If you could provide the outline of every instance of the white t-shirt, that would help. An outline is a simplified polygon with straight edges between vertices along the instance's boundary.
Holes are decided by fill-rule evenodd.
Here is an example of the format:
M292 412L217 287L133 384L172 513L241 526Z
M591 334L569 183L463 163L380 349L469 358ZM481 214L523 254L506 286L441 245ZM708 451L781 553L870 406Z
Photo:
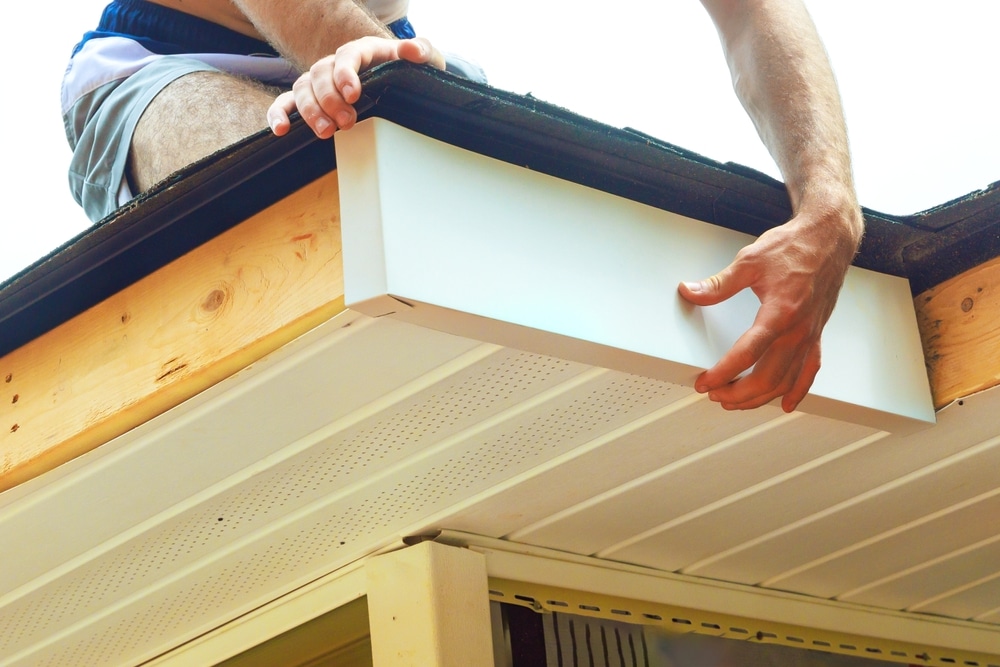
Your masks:
M408 5L408 0L366 0L366 5L383 23L387 24L402 18L407 15Z

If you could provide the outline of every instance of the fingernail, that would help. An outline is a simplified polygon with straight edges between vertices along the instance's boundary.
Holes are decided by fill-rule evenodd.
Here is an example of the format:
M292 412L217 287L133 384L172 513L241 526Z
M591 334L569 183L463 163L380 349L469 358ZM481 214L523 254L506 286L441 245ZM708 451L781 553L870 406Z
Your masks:
M268 118L268 120L269 126L272 132L276 134L276 130L278 123L278 119L276 118Z
M330 127L330 122L325 118L320 118L316 119L315 126L315 130L317 134L324 134Z
M714 402L719 402L720 399L717 393L713 392L712 392L708 394L709 401L710 400Z
M349 113L345 111L337 113L336 119L338 126L342 128L346 125L350 123L351 117Z
M345 84L342 90L342 94L345 99L351 100L353 95L353 86L349 84Z
M684 282L685 287L692 293L699 293L703 291L703 285L699 280L698 282Z
M705 393L710 389L707 385L696 385L695 388L696 392L704 394Z

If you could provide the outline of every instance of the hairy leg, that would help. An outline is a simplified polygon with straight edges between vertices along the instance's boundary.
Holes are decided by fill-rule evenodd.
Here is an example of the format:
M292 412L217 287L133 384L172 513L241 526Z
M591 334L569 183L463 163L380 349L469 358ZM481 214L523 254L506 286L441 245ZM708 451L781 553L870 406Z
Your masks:
M136 193L146 190L172 173L267 126L266 112L278 91L255 82L219 72L194 72L179 78L168 85L156 96L142 114L136 128L129 151L127 173L132 190Z

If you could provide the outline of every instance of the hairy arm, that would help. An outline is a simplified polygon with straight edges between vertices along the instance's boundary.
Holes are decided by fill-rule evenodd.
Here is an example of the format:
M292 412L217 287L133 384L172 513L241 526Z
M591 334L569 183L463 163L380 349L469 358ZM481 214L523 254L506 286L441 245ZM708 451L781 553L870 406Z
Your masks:
M839 96L830 65L812 21L800 0L701 0L718 28L732 76L735 90L784 176L793 209L791 221L771 230L739 252L733 263L709 279L680 284L680 295L697 305L717 304L749 286L762 302L754 323L714 367L697 377L695 388L727 409L753 409L781 395L783 410L792 411L805 396L820 367L820 335L833 310L842 282L863 235L863 221L854 190L846 132ZM739 375L753 366L746 376Z
M354 40L369 36L393 38L386 26L370 13L363 2L352 0L301 0L278 2L271 0L232 0L254 26L279 52L303 71L322 58L336 52L339 47Z

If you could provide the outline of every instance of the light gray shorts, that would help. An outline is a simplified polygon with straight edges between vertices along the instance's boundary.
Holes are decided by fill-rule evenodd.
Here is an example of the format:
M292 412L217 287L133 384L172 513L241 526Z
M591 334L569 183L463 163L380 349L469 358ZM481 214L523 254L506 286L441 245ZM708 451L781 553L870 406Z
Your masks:
M126 175L126 165L130 143L139 118L152 99L166 86L181 76L198 71L220 71L206 63L183 56L165 56L155 60L127 78L108 82L80 96L63 115L67 138L74 151L69 170L69 182L72 194L92 221L100 220L133 197Z
M63 117L67 138L74 152L69 169L69 182L72 194L92 221L99 221L134 197L126 173L128 153L136 126L142 114L154 97L177 78L198 71L223 72L253 79L272 86L289 89L299 74L287 60L273 57L218 54L155 55L125 36L89 40L71 61L63 81L62 100ZM479 67L451 54L446 54L448 70L470 79L485 83L485 75Z
M62 110L67 139L74 152L69 169L69 182L72 194L92 221L100 220L134 197L125 172L130 144L139 118L155 96L176 79L194 72L223 72L249 78L280 87L290 87L299 74L288 61L277 57L210 53L159 55L148 50L132 39L122 35L88 40L74 55L67 68L62 85Z

